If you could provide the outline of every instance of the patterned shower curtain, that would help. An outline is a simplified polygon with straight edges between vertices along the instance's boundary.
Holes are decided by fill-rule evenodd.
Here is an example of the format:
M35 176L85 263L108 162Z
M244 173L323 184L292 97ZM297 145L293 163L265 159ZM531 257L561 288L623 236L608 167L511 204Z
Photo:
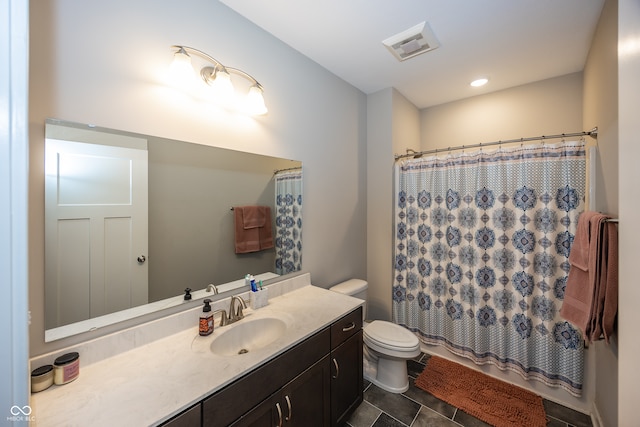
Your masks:
M275 264L275 272L281 275L300 270L302 261L302 169L297 170L278 171L275 176L276 237L275 242L276 257Z
M562 387L575 396L581 396L583 381L583 345L579 330L559 316L569 269L568 257L574 237L579 214L584 208L586 177L586 155L583 142L544 144L399 161L396 165L395 242L395 259L393 295L393 320L415 332L424 343L443 346L455 354L469 358L478 364L491 363L502 369L509 369L552 386Z

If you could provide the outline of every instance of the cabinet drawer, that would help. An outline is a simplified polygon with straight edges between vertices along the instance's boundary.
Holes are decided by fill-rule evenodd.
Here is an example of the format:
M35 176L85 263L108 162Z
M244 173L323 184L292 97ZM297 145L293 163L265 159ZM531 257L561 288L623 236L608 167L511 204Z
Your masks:
M350 337L362 329L362 307L359 307L331 325L331 348L334 349Z

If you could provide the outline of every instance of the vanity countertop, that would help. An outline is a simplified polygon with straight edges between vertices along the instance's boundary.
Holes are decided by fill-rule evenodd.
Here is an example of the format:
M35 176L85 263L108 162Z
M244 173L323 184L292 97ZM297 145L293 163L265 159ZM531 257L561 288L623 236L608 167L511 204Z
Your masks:
M111 426L116 424L137 425L154 425L166 420L287 350L361 305L363 301L309 285L268 300L270 304L257 310L245 309L245 319L267 317L272 313L289 319L287 331L273 343L245 354L227 357L218 356L209 351L211 341L231 326L220 327L216 324L215 332L207 337L199 337L197 323L189 329L84 367L81 360L80 377L67 385L53 387L31 396L32 426Z

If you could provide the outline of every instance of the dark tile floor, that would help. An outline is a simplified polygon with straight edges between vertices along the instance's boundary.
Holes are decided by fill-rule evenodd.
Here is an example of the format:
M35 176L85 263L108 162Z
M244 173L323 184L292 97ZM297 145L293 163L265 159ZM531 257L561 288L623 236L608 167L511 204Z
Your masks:
M414 386L414 380L423 370L430 355L423 354L416 359L408 362L408 368L410 387L404 394L389 393L370 383L365 380L364 401L357 409L346 425L353 427L424 427L428 426L459 427L485 427L489 425L438 399L426 392ZM547 427L593 427L589 416L544 399L544 405L548 420Z

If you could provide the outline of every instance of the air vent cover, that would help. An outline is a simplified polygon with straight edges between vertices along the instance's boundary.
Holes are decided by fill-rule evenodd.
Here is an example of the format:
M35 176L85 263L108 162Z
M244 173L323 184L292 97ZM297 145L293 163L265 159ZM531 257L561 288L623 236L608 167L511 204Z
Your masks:
M418 55L438 48L440 45L427 22L423 22L394 36L388 38L382 42L399 61L403 61Z

